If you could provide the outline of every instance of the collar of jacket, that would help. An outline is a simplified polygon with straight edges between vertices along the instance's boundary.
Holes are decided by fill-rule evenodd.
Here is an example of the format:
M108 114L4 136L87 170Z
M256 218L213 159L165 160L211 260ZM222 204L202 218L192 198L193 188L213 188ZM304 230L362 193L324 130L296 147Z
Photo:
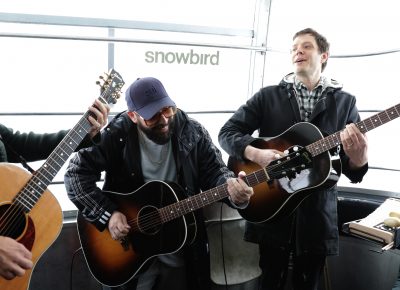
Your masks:
M193 122L190 122L190 118L185 112L178 109L177 113L174 117L176 122L174 130L174 134L178 142L179 149L184 151L186 155L193 149L200 139L201 137L198 132L198 128L194 126L198 123L193 120Z
M325 90L329 91L342 89L343 85L337 81L333 79L326 78L326 80L324 83L324 92ZM279 85L282 86L287 87L285 88L290 89L294 87L295 78L295 74L293 72L288 74L281 80L281 81Z

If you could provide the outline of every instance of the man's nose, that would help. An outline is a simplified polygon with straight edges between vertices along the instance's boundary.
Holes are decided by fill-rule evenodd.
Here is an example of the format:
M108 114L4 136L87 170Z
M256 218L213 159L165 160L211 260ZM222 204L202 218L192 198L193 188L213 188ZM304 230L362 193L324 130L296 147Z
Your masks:
M167 124L168 123L168 119L170 118L165 117L164 114L161 114L160 118L159 123L163 124Z

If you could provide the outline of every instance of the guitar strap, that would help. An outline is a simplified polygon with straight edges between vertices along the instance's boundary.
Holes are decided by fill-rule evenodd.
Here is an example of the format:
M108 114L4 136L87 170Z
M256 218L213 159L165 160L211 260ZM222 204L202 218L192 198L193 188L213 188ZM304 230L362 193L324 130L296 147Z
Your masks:
M33 174L35 172L28 164L25 158L22 156L8 144L7 143L3 138L1 134L0 135L0 139L8 150L9 150L14 154L17 156L20 161L20 162L24 168L28 170L29 172Z

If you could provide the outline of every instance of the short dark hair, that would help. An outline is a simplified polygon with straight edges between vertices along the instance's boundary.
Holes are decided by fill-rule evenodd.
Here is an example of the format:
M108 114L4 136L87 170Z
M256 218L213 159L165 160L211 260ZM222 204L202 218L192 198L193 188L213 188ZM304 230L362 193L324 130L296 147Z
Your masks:
M312 35L315 39L318 46L319 52L322 53L328 52L329 53L330 44L329 43L325 37L313 29L311 28L307 28L297 32L293 37L293 40L299 36L301 35L308 34ZM327 61L322 64L321 72L322 70L323 72L327 64Z

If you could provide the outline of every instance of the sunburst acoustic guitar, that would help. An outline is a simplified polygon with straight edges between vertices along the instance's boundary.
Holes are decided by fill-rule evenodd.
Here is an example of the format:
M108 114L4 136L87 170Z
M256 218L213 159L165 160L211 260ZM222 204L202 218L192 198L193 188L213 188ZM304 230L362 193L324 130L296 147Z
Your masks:
M57 238L62 228L63 217L61 208L56 198L47 188L60 169L82 141L89 131L91 126L87 118L91 111L87 111L76 125L71 129L38 170L32 174L15 165L6 163L0 164L0 235L12 238L21 243L32 252L32 260L35 267L39 259ZM102 77L102 92L98 99L102 102L108 104L115 103L124 84L122 77L112 68L107 74L106 78ZM33 268L25 272L24 276L8 280L0 277L0 290L23 290L28 288Z
M239 214L248 221L256 223L276 221L292 213L306 197L316 190L331 188L339 179L341 172L341 164L340 159L328 151L337 147L341 144L340 131L328 136L324 137L317 127L309 123L303 122L294 125L278 136L270 139L259 139L255 146L262 149L276 149L282 152L286 150L297 153L280 159L276 162L295 164L296 167L286 166L285 172L281 172L277 177L274 169L276 165L275 162L265 169L250 161L240 161L230 156L228 160L228 167L236 173L243 170L248 174L258 176L251 184L254 188L254 193L248 206L244 209L239 209ZM400 117L400 103L355 124L362 133L367 132ZM300 165L302 170L298 171Z

